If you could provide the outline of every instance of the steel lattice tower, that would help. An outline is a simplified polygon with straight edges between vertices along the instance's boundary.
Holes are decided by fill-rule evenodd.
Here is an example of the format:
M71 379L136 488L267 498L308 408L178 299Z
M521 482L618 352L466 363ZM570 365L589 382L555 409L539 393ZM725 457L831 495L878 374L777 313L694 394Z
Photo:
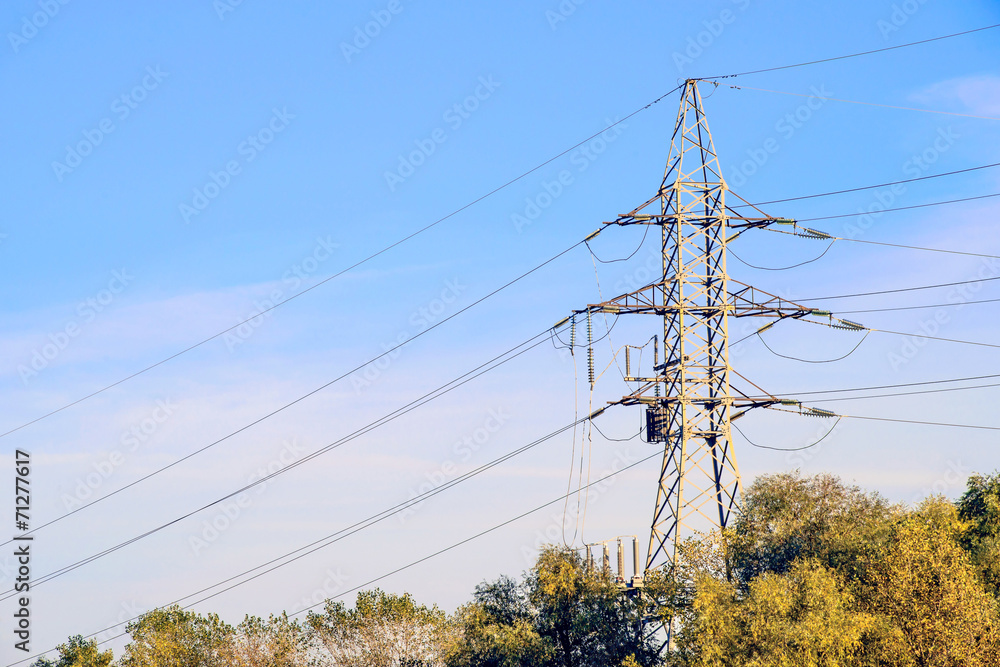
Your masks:
M614 403L625 405L646 405L646 440L664 445L645 569L676 565L682 532L702 532L726 527L738 506L742 483L731 437L731 422L751 408L799 402L779 399L754 386L754 398L730 386L731 375L744 379L729 366L729 317L801 318L815 316L829 319L829 325L854 330L855 324L832 318L828 313L807 308L730 279L727 272L727 243L748 229L794 221L770 217L727 190L695 80L685 81L665 171L658 195L606 225L655 225L661 228L662 276L654 283L576 313L652 314L663 318L664 359L654 361L653 376L627 374L626 380L639 383L638 389ZM741 216L726 204L727 195L737 199L758 217ZM800 237L829 238L821 233L801 229ZM811 410L805 414L828 416L825 411Z

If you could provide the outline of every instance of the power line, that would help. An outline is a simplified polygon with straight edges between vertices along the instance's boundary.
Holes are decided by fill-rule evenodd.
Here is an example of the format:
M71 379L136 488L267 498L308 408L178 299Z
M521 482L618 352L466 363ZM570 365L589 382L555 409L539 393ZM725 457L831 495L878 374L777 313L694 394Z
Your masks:
M362 265L432 228L517 182L605 132L658 103L681 88L683 83L599 131L461 207L347 267L236 324L185 348L156 362L84 396L0 434L2 438L90 399L220 337L233 330L281 306ZM1000 24L980 28L890 47L790 65L719 76L702 78L707 79L730 78L751 74L798 67L877 53L960 36L994 28ZM759 205L823 196L896 184L891 183L863 188L760 203ZM903 183L973 170L973 169L895 182Z
M832 300L837 299L863 297L868 296L924 290L990 281L1000 280L1000 276L939 284L877 291L870 292L836 295L798 299L796 301Z
M893 384L838 389L782 392L778 395L793 396L824 394L887 389L949 383L996 378L1000 378L1000 373L996 374L992 374L967 377ZM758 398L767 398L767 396L761 396Z
M991 194L940 201L907 206L882 209L878 211L868 212L863 211L849 214L842 214L809 218L798 218L796 222L810 222L814 221L844 218L866 215L909 210L964 202L999 197L1000 193L993 193ZM839 240L856 240L854 239L836 239Z
M811 360L780 354L770 347L760 334L760 330L756 334L767 350L774 355L782 358L805 363L817 364L824 363L831 363L843 360L855 352L861 345L871 332L869 329L862 338L849 352L838 358L822 360Z
M967 424L950 423L900 419L893 418L838 414L831 413L823 416L831 417L900 423L946 427L996 431L1000 431L1000 427L996 426L971 425ZM797 411L790 410L767 405L767 409L780 412L785 412L793 414L801 414Z
M934 304L914 306L873 309L838 311L838 315L847 314L857 314L877 312L886 312L949 307L955 307L978 304L993 303L1000 301L1000 297L994 299L976 300L956 303Z
M985 343L983 342L937 337L921 333L909 333L873 328L868 328L869 331L878 332L909 337L914 337L937 341L964 344L983 347L1000 348L1000 344Z
M528 176L627 120L658 103L681 88L681 84L673 89L607 126L601 130L459 208L366 257L273 305L236 324L183 349L129 375L49 412L0 434L2 438L81 403L145 373L184 354L202 346L251 321L281 306L358 267L434 227Z
M451 546L440 550L402 567L368 581L356 587L345 591L329 599L337 599L383 579L435 557L519 520L559 502L570 496L602 483L615 476L657 457L660 453L654 453L647 457L625 466L619 470L611 472L603 477L546 503L475 535ZM181 598L158 608L163 608L217 587L232 580L288 557L323 540L319 540L305 547L295 550L261 565L229 578L223 581ZM185 606L186 609L250 581L267 573L262 572L249 579L244 580L224 590L216 592L209 596L200 599ZM139 615L90 634L84 638L91 638L138 619L142 616ZM9 667L37 658L44 654L44 652L7 665ZM295 616L326 603L325 602L310 606L290 616ZM103 644L126 635L128 633L122 633L104 640L98 643ZM277 567L293 562L303 556L299 556L294 559L283 563ZM563 432L575 424L571 424L560 429L558 433ZM406 507L396 506L402 508L398 511L404 511ZM589 416L575 423L591 418ZM409 505L411 501L407 501L404 505ZM380 515L373 515L372 519ZM330 537L339 533L333 533Z
M867 186L863 186L833 191L754 203L755 204L743 204L735 205L729 208L757 207L771 204L788 202L829 196L873 189L895 185L927 180L964 173L1000 166L999 162L985 165L942 173Z
M773 67L731 74L707 77L699 77L706 80L723 79L800 67L857 57L904 48L965 35L1000 27L1000 23L960 32L893 46L845 55L787 65Z
M381 354L366 361L326 383L287 403L186 456L171 463L133 482L128 486L76 509L60 518L73 514L121 491L143 481L251 428L256 425L340 381L370 364L417 339L479 304L573 250L580 245L585 244L587 240L582 240L515 278L470 304L464 307L405 340L386 350ZM44 526L39 526L36 531Z
M852 415L837 415L844 418L866 420L923 425L983 430L1000 431L1000 427L936 422L916 420L909 420L879 417Z
M493 367L482 370L458 383L453 381L433 391L390 414L385 416L290 464L281 469L262 477L223 497L108 549L47 574L33 581L33 585L37 586L105 556L164 529L206 509L246 491L275 477L310 461L315 458L386 424L457 388L504 363L544 343L544 341L538 341L514 355L497 363ZM7 589L0 601L7 599L13 589Z
M992 348L1000 348L1000 344L988 343L977 341L972 341L961 339L955 339L938 337L922 333L909 333L889 330L870 327L860 326L860 328L869 332L876 332L902 336L907 337L923 338L928 340L932 340ZM807 320L800 320L807 323L828 326L826 323ZM808 361L802 360L798 359L798 361Z
M448 387L467 378L471 380L528 351L545 341L541 341L513 355L516 350L525 346L552 331L548 329L519 344L462 375L455 378L392 412L391 412L361 428L356 433L363 431L376 424L386 423L396 416L400 416L411 407L432 396L436 398L450 390ZM24 535L29 535L34 533L122 492L222 442L224 438L215 441L140 478L110 493L38 526ZM502 359L502 361L480 373L476 372ZM0 544L2 547L14 540L9 540Z
M825 256L834 245L834 239L830 242L820 255L812 259L795 264L782 267L765 267L752 264L743 259L731 248L727 247L728 254L734 257L740 262L750 268L761 270L774 271L782 271L797 268L817 261Z
M987 120L1000 120L1000 117L992 117L937 110L925 109L867 102L820 96L818 97L824 101L831 101L878 107L900 110L916 111L921 112L962 117ZM751 90L793 96L809 98L818 96L815 94L807 94L773 90L753 87L731 85L727 87L737 90Z
M765 228L766 231L804 238L830 240L831 242L842 241L907 249L985 258L990 259L1000 259L1000 256L988 254L937 248L916 246L843 237L834 236L818 230L807 230L814 233L802 233L770 228ZM905 210L901 209L886 209L889 210ZM966 200L953 200L957 201L968 201Z
M900 392L859 396L853 396L834 398L811 399L809 403L818 403L857 400L864 399L906 396L941 393L978 389L1000 387L1000 383L993 383L989 384L977 385L962 387L957 387L923 390L911 392Z
M792 452L805 450L817 446L829 436L840 422L839 417L832 427L821 437L817 441L805 446L794 448L783 448L761 445L753 441L734 423L731 424L750 445L756 448L778 451Z

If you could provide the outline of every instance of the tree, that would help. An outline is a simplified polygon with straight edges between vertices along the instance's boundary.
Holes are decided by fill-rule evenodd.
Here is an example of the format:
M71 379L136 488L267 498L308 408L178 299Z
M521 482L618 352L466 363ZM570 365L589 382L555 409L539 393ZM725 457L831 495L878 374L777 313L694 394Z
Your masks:
M857 567L864 553L888 539L892 523L902 510L890 504L876 493L867 493L855 486L847 486L833 475L819 475L805 479L797 472L760 476L745 492L741 514L736 519L731 540L732 571L744 589L753 578L767 572L782 573L789 571L798 558L814 559L850 580L858 576Z
M228 667L231 653L231 643L234 631L232 627L224 623L214 614L202 616L194 612L185 611L175 604L170 607L150 611L128 625L126 629L131 639L120 662L121 667Z
M235 629L228 646L226 664L237 667L295 667L306 663L306 649L304 631L298 623L292 622L284 614L276 617L272 616L266 621L257 617L248 616Z
M617 667L630 656L641 665L651 665L657 661L657 647L643 632L641 601L622 594L607 572L586 565L579 553L561 547L546 547L540 554L535 565L527 574L524 584L527 599L533 610L535 631L552 644L554 651L550 664L566 667Z
M969 526L962 539L961 543L970 555L986 588L996 597L1000 597L1000 474L985 475L974 474L968 479L966 491L958 502L958 514L961 519L968 522Z
M436 607L419 606L409 594L395 595L376 590L359 592L354 609L347 609L344 603L328 600L323 614L310 613L307 620L314 644L323 649L336 665L347 667L412 667L441 664L448 626L445 614Z
M895 525L890 543L875 552L867 563L863 595L859 596L859 607L869 613L881 617L882 642L896 654L908 653L915 665L978 667L1000 664L1000 626L995 601L980 585L968 556L957 543L962 534L962 526L954 506L943 498L931 498Z
M744 597L735 584L708 574L700 575L693 604L678 636L678 650L671 658L674 663L688 667L714 667L752 665L756 667L777 667L805 665L816 667L839 667L852 664L851 657L857 650L868 624L868 617L853 610L852 599L834 573L815 561L799 560L785 574L767 573L751 580Z
M33 663L31 667L108 667L114 658L111 650L100 652L96 640L85 640L82 636L78 635L69 638L67 642L58 646L59 659L54 662L44 657Z
M450 667L514 667L545 664L553 654L551 643L541 637L533 627L533 613L527 600L515 581L502 575L495 583L482 583L476 587L473 602L458 608L454 618L457 631L446 651L446 664Z
M578 553L568 549L553 546L544 548L521 585L506 577L478 586L472 603L461 608L456 615L456 634L449 648L447 664L451 667L647 667L659 663L656 644L644 635L642 621L646 602L622 594L607 572L587 566Z

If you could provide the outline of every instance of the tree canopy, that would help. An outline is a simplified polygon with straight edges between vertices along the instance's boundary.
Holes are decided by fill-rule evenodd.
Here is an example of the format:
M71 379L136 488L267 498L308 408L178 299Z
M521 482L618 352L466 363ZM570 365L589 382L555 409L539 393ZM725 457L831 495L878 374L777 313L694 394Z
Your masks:
M965 493L955 502L937 495L909 508L828 475L805 476L797 472L761 476L744 492L742 510L724 531L692 538L682 546L678 568L646 573L642 593L623 590L603 568L589 565L576 550L554 546L544 547L533 566L518 579L505 576L476 585L471 600L451 614L417 602L411 595L372 590L359 592L352 607L334 599L299 623L285 616L247 617L237 625L175 606L151 611L126 626L130 639L118 661L94 641L76 635L57 648L58 660L41 658L32 667L645 667L983 667L1000 665L1000 474L970 476ZM652 632L658 621L671 629L671 645L662 651L665 633Z

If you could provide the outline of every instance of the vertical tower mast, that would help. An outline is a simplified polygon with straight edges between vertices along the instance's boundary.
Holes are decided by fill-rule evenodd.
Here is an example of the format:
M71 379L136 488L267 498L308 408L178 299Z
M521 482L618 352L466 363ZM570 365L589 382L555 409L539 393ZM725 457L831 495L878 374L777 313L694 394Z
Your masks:
M652 377L626 371L626 381L639 383L637 390L613 403L646 406L646 440L664 445L645 570L676 565L681 531L704 532L726 527L738 506L741 482L731 439L731 422L750 409L783 403L799 405L797 401L779 399L755 386L753 397L731 386L728 341L728 317L805 318L840 329L861 330L862 326L794 303L727 277L726 244L748 229L776 224L795 224L792 220L771 217L728 190L723 178L695 79L685 82L664 176L657 195L606 225L655 225L661 228L662 274L655 282L576 313L652 314L663 318L664 361L654 363ZM726 203L727 196L738 198L749 214L736 214ZM820 232L797 227L799 237L830 238ZM828 416L827 412L809 408L805 414Z
M703 528L725 528L738 497L741 478L730 440L730 393L728 349L728 316L730 309L726 263L726 190L696 82L688 80L685 84L660 192L661 214L656 222L661 227L663 267L662 283L663 327L666 355L656 381L663 384L663 397L649 410L647 440L665 444L645 569L677 561L677 534L691 522Z

